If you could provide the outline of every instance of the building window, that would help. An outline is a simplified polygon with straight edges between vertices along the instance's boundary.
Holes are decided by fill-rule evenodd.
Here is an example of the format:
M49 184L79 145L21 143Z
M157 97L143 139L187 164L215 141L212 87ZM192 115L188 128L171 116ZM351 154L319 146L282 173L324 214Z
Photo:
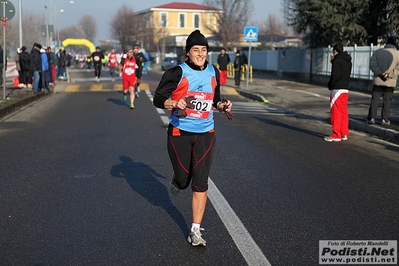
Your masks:
M161 16L160 27L165 28L167 27L167 13L161 13Z
M193 22L194 28L200 28L200 14L194 14L194 24Z
M185 28L186 23L185 21L186 17L185 14L181 13L179 15L179 27L181 28Z

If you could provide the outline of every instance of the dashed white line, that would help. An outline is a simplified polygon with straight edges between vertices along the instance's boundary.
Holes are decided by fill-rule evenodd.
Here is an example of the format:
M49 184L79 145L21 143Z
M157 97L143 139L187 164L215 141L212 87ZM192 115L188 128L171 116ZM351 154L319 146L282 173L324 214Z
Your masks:
M164 126L170 125L169 124L169 118L166 114L164 110L159 108L156 108L157 113L160 114L160 117L162 121ZM147 90L145 91L147 95L151 102L153 102L153 97L150 91L151 90Z

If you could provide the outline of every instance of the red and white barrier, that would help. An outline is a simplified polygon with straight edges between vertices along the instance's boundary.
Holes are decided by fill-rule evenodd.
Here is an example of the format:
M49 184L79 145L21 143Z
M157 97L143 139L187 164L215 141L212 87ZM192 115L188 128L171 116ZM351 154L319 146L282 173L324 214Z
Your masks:
M8 62L7 64L6 77L17 77L19 76L18 72L16 68L16 63L14 62Z

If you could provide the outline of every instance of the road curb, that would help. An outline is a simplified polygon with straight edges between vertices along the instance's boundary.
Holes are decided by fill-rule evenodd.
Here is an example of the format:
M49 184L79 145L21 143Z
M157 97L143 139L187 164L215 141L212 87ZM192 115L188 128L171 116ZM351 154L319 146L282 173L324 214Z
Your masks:
M370 125L365 122L356 120L354 119L349 119L349 128L355 130L380 137L386 141L391 142L397 144L399 144L399 132L396 131L391 129L385 128L375 125Z
M240 89L236 89L237 92L244 97L257 101L264 103L268 103L269 101L263 96L259 94L255 93Z
M28 94L20 100L10 105L0 109L0 118L1 118L17 110L30 103L40 99L44 96L48 95L50 93L40 92L37 94Z

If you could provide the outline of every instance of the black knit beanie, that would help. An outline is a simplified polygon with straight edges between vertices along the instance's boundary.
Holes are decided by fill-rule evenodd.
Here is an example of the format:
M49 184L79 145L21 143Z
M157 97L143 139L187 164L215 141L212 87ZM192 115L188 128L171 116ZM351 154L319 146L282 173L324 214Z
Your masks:
M188 53L192 46L197 45L206 46L207 50L209 50L209 46L207 40L203 34L201 34L199 30L195 30L189 35L186 41L186 53Z
M388 39L386 44L389 44L397 46L397 42L396 44L397 39L396 36L390 36Z

